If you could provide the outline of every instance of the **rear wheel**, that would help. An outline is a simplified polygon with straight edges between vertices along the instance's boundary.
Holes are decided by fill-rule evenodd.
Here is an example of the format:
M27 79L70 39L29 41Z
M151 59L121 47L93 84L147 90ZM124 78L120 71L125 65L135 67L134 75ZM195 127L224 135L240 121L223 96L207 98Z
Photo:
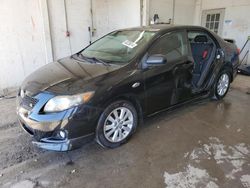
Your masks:
M122 100L121 101L117 101L111 104L105 109L98 122L97 128L96 131L96 139L99 144L104 147L111 148L115 148L126 142L134 132L137 126L138 120L137 112L133 105L130 102Z
M223 99L226 95L230 87L230 74L228 70L223 70L219 75L217 79L216 84L214 88L214 96L213 98L217 100L219 100Z

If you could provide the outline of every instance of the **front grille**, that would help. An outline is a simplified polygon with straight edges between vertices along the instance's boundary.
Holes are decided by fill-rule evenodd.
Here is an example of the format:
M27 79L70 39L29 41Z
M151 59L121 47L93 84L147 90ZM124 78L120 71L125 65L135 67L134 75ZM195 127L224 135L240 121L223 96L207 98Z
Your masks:
M29 133L30 135L34 135L34 130L27 126L23 123L21 121L21 125L25 131Z
M34 135L33 135L35 140L40 141L41 141L41 139L45 138L49 138L53 136L53 132L43 132L38 130L34 130Z
M35 140L39 141L44 138L49 138L53 136L53 132L44 132L37 130L35 130L33 129L21 122L21 125L25 130L27 132L32 136L36 139Z
M26 109L28 110L32 110L35 105L37 104L38 100L39 99L36 99L27 95L25 95L21 100L21 106Z

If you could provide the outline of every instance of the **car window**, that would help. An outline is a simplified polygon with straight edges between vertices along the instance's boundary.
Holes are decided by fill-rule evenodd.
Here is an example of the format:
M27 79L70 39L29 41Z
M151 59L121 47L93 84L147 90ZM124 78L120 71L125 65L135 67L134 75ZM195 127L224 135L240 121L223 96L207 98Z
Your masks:
M204 35L204 33L198 32L188 32L188 38L190 42L193 42L196 36L200 35Z
M183 32L176 32L167 34L162 37L154 44L149 53L149 55L163 55L166 57L167 61L173 61L178 59L184 56L188 55L188 48L186 34L183 30Z
M200 31L189 31L188 34L188 39L191 43L196 41L193 40L198 36L206 36L208 40L208 41L212 41L212 40L208 34L204 32Z
M130 30L126 30L122 31L116 31L112 33L105 36L88 47L83 51L82 50L82 55L88 57L93 57L104 60L105 61L110 61L116 63L124 63L128 62L136 56L140 50L144 48L153 37L156 33L157 32L152 31Z

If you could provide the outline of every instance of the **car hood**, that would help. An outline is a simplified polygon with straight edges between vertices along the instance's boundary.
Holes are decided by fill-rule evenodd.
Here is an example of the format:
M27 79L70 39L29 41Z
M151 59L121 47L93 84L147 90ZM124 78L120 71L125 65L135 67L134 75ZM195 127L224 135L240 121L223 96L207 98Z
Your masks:
M120 66L116 65L107 66L100 64L91 63L84 61L79 61L71 57L68 57L46 65L42 67L27 77L24 81L21 88L26 91L31 93L33 95L42 91L46 91L61 94L71 94L76 93L83 90L83 85L86 89L86 87L91 87L90 81L96 79L104 80L104 76L120 68Z

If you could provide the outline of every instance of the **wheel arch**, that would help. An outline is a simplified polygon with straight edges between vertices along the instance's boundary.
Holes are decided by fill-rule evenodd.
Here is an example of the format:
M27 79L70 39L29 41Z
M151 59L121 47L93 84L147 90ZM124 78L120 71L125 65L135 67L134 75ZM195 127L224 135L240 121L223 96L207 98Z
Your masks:
M229 63L225 63L222 67L220 72L224 70L228 70L228 71L230 74L230 81L232 84L233 80L233 68L231 64Z
M128 94L117 95L119 96L112 97L112 99L107 101L105 104L104 109L109 105L114 102L116 101L123 100L130 102L135 108L138 114L138 117L139 125L143 123L143 116L144 118L143 113L144 115L143 110L143 108L141 103L137 96L134 94L126 93Z

